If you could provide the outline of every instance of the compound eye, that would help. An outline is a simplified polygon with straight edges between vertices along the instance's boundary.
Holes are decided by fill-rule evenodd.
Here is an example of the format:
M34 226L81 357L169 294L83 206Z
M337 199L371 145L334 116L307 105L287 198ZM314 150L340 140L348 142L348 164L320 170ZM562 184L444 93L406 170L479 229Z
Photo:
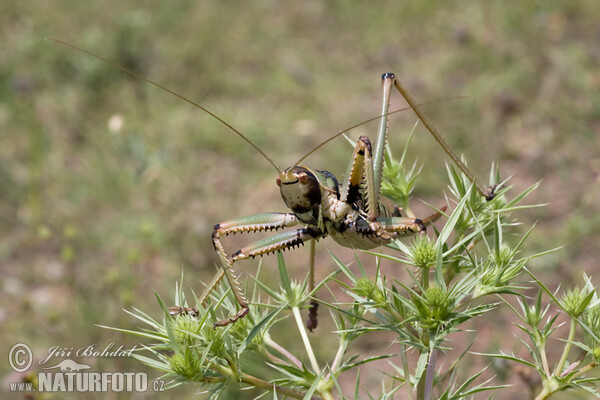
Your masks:
M304 172L300 172L298 175L298 179L300 183L305 184L309 181L309 175Z
M276 180L276 182L277 186L281 187L281 179L278 177Z

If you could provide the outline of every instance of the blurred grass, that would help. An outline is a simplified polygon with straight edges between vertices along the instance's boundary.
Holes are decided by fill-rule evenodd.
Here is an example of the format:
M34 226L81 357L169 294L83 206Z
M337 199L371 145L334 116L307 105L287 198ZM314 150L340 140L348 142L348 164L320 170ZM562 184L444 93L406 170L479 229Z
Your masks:
M209 108L243 132L283 166L292 163L325 138L378 112L380 74L392 70L421 102L454 96L470 96L472 100L454 100L426 107L429 114L480 177L486 178L491 162L499 162L503 176L514 175L513 182L521 189L544 179L534 201L550 203L548 207L519 215L527 222L539 221L530 251L563 245L565 249L536 263L551 284L580 278L580 270L598 277L600 142L600 31L598 2L413 1L369 3L340 1L289 3L263 0L248 7L245 2L139 2L81 3L66 1L0 3L2 40L0 67L0 338L3 343L26 342L40 355L53 345L128 344L128 338L94 327L95 323L125 327L132 322L120 309L135 306L145 310L157 309L152 290L168 294L183 270L192 288L211 277L216 259L209 238L214 223L255 212L284 211L270 165L219 123L184 103L90 57L44 41L45 36L69 41L140 72ZM416 197L441 203L444 186L443 154L423 130L410 149L425 166ZM312 155L307 164L342 174L352 152L342 139ZM400 149L416 118L409 112L391 119L391 144ZM95 360L109 370L137 370L140 366L128 360ZM374 134L376 125L366 125L353 134ZM300 251L296 263L302 267L308 256ZM0 362L0 374L8 376L8 365ZM341 249L327 241L320 248ZM332 264L323 256L323 269ZM242 267L253 273L253 263ZM394 107L403 106L395 95Z

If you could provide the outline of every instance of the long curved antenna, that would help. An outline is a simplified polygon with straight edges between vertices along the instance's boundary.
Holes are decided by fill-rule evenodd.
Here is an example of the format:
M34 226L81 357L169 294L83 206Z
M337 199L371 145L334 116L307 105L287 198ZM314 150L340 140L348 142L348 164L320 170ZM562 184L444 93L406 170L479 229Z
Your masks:
M433 123L421 109L412 96L400 82L396 78L394 85L414 111L430 133L458 167L476 187L479 193L489 201L494 198L494 188L483 188L478 180L461 159L451 148L441 135Z
M75 45L63 41L58 39L50 38L46 38L45 40L57 43L64 46L69 47L117 68L133 76L165 91L203 111L221 123L244 140L266 159L278 172L282 172L281 168L275 164L269 156L261 149L235 128L220 117L204 107L164 86L145 77L117 63L92 53Z
M332 141L338 137L358 127L366 124L373 121L378 120L385 116L387 116L412 109L412 107L407 107L395 110L389 112L363 121L340 131L334 135L322 142L305 155L293 165L294 167L298 165L309 156L314 153L328 143ZM471 97L465 96L455 96L447 98L435 100L419 104L420 106L433 104L450 100L459 99L467 99Z

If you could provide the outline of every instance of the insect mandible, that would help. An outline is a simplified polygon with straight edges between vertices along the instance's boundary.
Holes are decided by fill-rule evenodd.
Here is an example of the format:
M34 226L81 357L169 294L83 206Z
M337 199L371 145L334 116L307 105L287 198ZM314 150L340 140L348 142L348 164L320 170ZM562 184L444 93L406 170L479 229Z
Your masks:
M371 249L391 242L400 237L417 234L426 230L426 226L442 215L438 212L422 219L401 216L398 208L392 209L380 201L380 194L384 156L387 138L387 121L389 115L402 110L389 111L390 96L394 87L398 90L426 128L458 167L473 183L481 195L490 201L494 196L494 188L483 188L466 166L445 141L420 107L392 73L382 74L382 103L380 115L340 132L317 147L357 126L376 119L380 120L376 144L365 136L361 136L356 143L348 169L348 175L341 183L331 172L309 168L300 164L313 150L289 168L281 169L257 146L231 125L207 109L163 86L120 65L75 46L56 39L46 39L75 49L116 67L165 91L197 107L223 124L243 139L275 167L279 173L276 179L284 202L291 212L270 212L232 219L215 225L212 236L212 241L222 266L198 301L202 304L225 276L239 305L239 311L228 318L216 322L215 326L225 326L235 322L248 313L250 304L242 287L234 263L240 260L262 256L309 243L311 248L308 288L311 292L314 287L314 252L315 242L329 235L342 246L359 249ZM241 233L275 231L287 228L292 228L252 243L230 254L221 243L221 237L234 233ZM316 327L318 302L312 301L307 325L310 330ZM196 316L199 309L176 306L169 309L172 315L188 313Z

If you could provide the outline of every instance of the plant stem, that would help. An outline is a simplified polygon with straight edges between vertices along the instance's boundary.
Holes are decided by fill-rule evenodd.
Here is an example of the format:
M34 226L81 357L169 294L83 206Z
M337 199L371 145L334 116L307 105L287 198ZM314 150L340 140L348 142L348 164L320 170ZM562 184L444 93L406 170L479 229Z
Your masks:
M214 363L210 363L210 367L219 373L223 376L228 377L234 375L233 371L229 368L213 362Z
M335 399L331 393L327 392L323 393L320 394L322 394L324 399L329 400L335 400Z
M574 318L571 318L570 323L570 331L563 352L559 361L555 368L551 377L545 380L542 391L536 396L535 400L544 400L548 398L556 392L561 390L565 387L563 384L559 384L557 378L561 376L563 370L569 355L573 340L574 340L576 328L576 322ZM581 369L586 369L587 372L589 365ZM580 369L576 375L582 373Z
M272 362L284 365L288 363L287 362L276 356L267 350L265 350L265 356L266 356L268 360L272 361Z
M408 361L406 355L406 349L404 344L401 344L401 357L404 374L404 380L410 384L406 385L408 394L407 399L412 400L413 396L413 391L411 390L410 381L410 367L409 369Z
M270 391L275 391L286 396L299 399L304 399L305 393L295 390L279 386L264 380L245 373L242 373L239 378L243 382L253 386L259 388ZM313 399L317 399L314 396Z
M437 358L437 350L433 348L430 352L428 359L426 368L417 385L417 400L430 400L432 391L433 384L435 373L435 369Z
M569 335L564 348L561 358L554 371L554 376L560 376L563 370L565 364L569 355L573 340L575 336L576 322L574 318L571 318Z
M546 377L550 377L550 373L548 364L547 355L545 349L545 339L544 341L541 345L539 350L543 368Z
M545 385L543 389L535 398L535 400L544 400L548 398L552 393Z
M598 363L594 362L590 362L590 363L583 367L573 375L571 379L577 378L578 377L584 374L594 368L598 366Z
M429 268L422 268L421 271L421 283L424 291L428 289L429 287Z
M265 335L265 344L266 344L274 349L278 352L283 355L298 368L302 368L302 364L301 361L292 354L286 349L271 339L269 335Z
M301 317L299 307L295 306L292 309L297 325L310 361L312 367L314 371L318 376L321 372L311 345L302 320Z
M438 351L436 348L431 351L428 363L426 370L425 389L425 400L430 400L431 398L432 391L435 373Z
M418 400L424 400L424 395L425 377L423 374L417 383L416 389L416 393L417 391L416 398Z
M344 337L340 341L339 347L333 362L332 362L330 370L331 370L331 374L335 374L335 372L339 366L340 363L344 354L345 354L347 348L348 342ZM326 376L325 380L329 379L330 375L330 374Z

